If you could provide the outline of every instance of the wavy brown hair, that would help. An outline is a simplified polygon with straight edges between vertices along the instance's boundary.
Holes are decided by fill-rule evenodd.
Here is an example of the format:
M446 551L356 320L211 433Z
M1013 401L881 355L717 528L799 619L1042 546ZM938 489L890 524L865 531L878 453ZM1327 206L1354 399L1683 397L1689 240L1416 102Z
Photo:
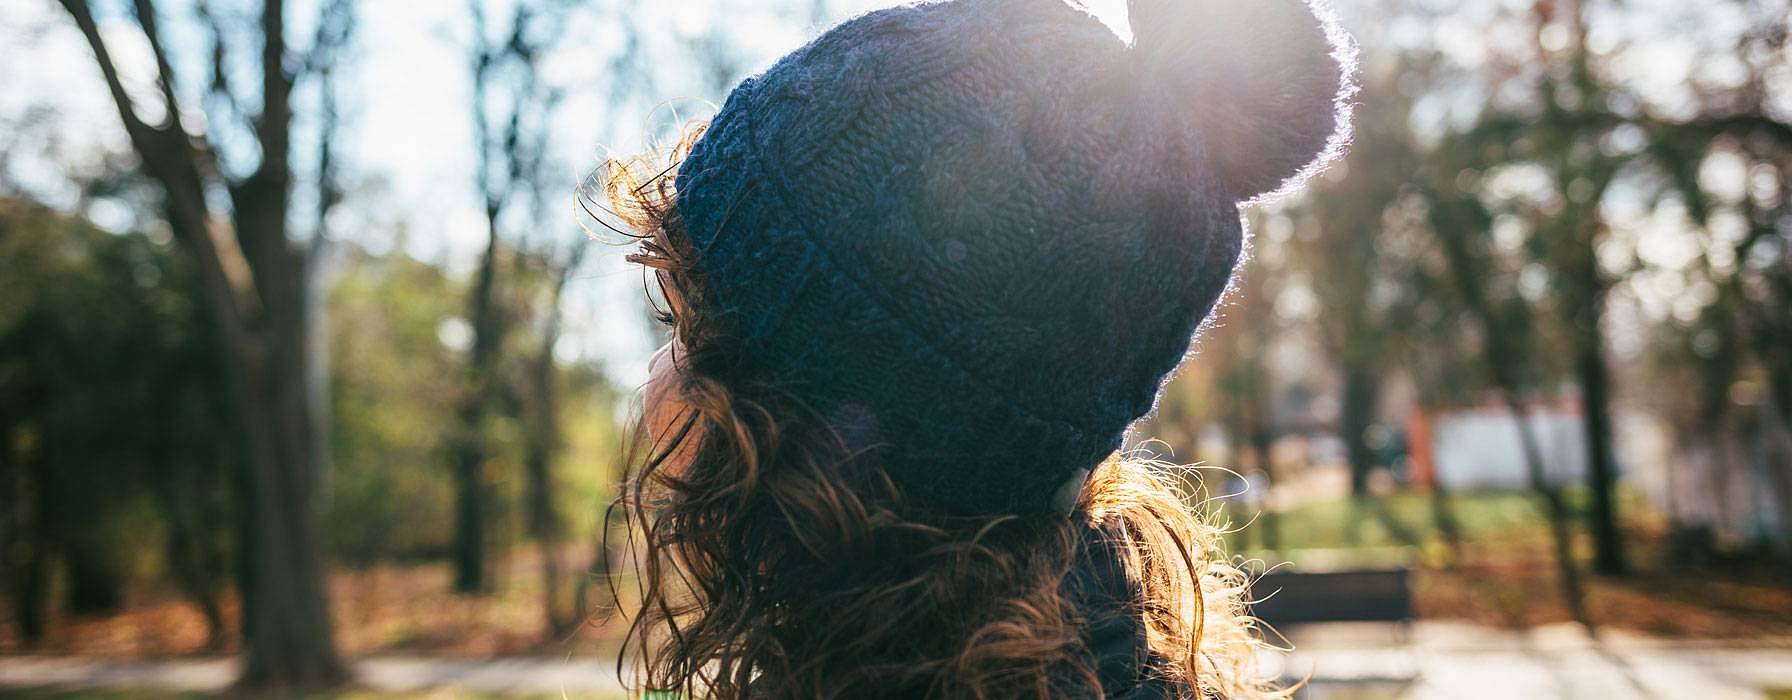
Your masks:
M618 662L640 689L716 698L1008 698L1101 697L1102 690L1081 636L1086 622L1062 585L1083 544L1078 528L1092 527L1118 547L1130 576L1140 582L1154 672L1194 696L1249 698L1286 694L1257 671L1257 652L1267 646L1246 610L1247 576L1220 550L1220 528L1190 510L1187 475L1148 460L1117 456L1100 465L1081 493L1072 516L952 517L906 498L878 468L854 452L806 405L767 376L718 318L674 206L676 164L703 133L699 123L662 154L609 162L584 194L639 244L631 259L650 270L667 303L663 315L683 348L671 392L679 412L659 434L643 435L616 507L626 514L641 596Z

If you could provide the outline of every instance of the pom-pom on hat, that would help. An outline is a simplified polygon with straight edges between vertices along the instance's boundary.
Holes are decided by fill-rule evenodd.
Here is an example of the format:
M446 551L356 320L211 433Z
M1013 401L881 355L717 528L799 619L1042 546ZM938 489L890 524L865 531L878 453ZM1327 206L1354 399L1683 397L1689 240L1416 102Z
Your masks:
M879 464L909 496L961 514L1030 513L1054 509L1054 493L1117 449L1128 426L1153 408L1158 392L1225 288L1241 253L1243 233L1237 203L1287 188L1342 149L1352 58L1347 39L1318 0L1131 0L1131 46L1095 18L1058 0L951 0L875 11L839 25L735 89L676 174L677 210L725 326L755 361Z

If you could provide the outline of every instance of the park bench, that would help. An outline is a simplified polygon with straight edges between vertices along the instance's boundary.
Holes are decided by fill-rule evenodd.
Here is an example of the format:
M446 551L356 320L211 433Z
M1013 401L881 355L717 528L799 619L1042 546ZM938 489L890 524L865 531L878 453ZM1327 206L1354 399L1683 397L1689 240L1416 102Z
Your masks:
M1262 575L1253 586L1254 596L1261 600L1254 606L1253 614L1267 623L1277 626L1322 622L1366 621L1408 623L1414 618L1411 567L1310 571L1275 570Z

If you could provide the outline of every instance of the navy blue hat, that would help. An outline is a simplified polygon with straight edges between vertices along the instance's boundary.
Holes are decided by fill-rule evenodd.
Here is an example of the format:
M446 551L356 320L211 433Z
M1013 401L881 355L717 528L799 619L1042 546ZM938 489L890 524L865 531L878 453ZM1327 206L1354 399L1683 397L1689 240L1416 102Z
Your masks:
M1152 409L1159 390L1228 284L1244 240L1237 203L1288 185L1342 147L1348 83L1348 44L1324 11L1304 0L1133 0L1131 46L1093 17L1058 0L955 0L874 11L836 27L736 88L676 174L677 209L725 326L759 364L883 466L907 495L964 515L1039 512L1053 508L1054 493L1120 447L1125 428Z

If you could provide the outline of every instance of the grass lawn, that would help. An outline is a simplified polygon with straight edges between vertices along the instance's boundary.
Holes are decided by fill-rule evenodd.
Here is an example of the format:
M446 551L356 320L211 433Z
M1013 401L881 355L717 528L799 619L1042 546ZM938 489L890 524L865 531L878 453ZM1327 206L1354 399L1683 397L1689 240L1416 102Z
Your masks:
M1306 503L1276 514L1225 513L1235 525L1250 523L1228 537L1229 550L1271 565L1287 563L1306 570L1407 564L1415 567L1415 608L1420 619L1464 620L1497 627L1519 628L1570 620L1557 580L1549 532L1535 498L1527 491L1455 493L1446 504L1460 534L1455 548L1441 534L1430 494L1410 491L1375 499L1361 509L1347 498ZM1792 635L1792 586L1783 575L1744 571L1721 572L1685 566L1666 557L1666 522L1636 494L1620 492L1620 506L1633 573L1624 577L1601 577L1586 572L1594 551L1584 523L1585 490L1568 490L1565 495L1572 511L1573 548L1586 585L1589 613L1595 624L1670 637L1739 638Z
M1372 499L1367 509L1360 509L1348 498L1303 503L1279 513L1253 513L1234 508L1225 513L1235 525L1250 524L1230 537L1234 550L1252 555L1273 549L1292 550L1374 549L1442 544L1436 510L1429 492L1407 491ZM1446 499L1446 507L1465 545L1493 553L1523 554L1548 551L1548 532L1537 500L1529 491L1481 491L1453 494ZM1661 519L1639 495L1621 492L1619 505L1633 538L1656 535L1664 526ZM1563 493L1575 520L1583 520L1586 497L1585 489L1570 489ZM1416 537L1417 542L1407 542L1396 528ZM1590 544L1577 540L1577 547Z

